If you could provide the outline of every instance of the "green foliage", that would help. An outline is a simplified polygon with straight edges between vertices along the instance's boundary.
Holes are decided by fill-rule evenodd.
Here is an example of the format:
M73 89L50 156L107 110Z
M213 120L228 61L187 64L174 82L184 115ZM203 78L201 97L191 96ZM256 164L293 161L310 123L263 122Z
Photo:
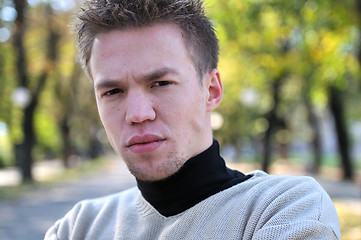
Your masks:
M35 118L36 131L37 137L37 141L40 152L50 155L58 155L61 151L61 138L58 127L56 119L56 115L52 115L49 110L42 106L43 107L37 111ZM47 100L43 102L49 103L49 98L43 97ZM54 106L55 104L51 105Z
M4 135L3 136L0 132L0 150L1 148L0 155L0 168L2 168L11 165L12 158L11 153L11 144L9 139L8 136ZM1 125L1 121L0 123Z
M302 132L304 125L294 124L298 109L304 105L304 99L308 99L313 105L324 111L328 101L327 91L330 85L335 86L346 93L354 91L352 101L360 102L359 90L360 78L360 64L357 58L359 47L360 32L358 26L360 17L355 9L356 1L311 0L307 1L294 0L242 1L225 0L223 1L207 0L208 11L214 20L220 41L221 54L219 67L224 85L224 99L218 110L226 120L222 129L214 133L226 143L234 143L242 137L256 138L261 137L263 133L257 129L264 131L268 128L260 127L263 117L273 107L271 84L276 81L281 81L280 105L277 112L278 116L286 120L287 124L292 127L292 132ZM258 98L254 99L251 104L246 104L239 98L250 89L257 94ZM360 114L350 110L347 116L350 121L360 119Z
M74 22L73 9L62 10L55 8L50 11L53 3L41 2L30 5L26 13L25 34L24 38L27 70L29 82L28 88L32 93L36 92L40 77L46 72L46 84L40 96L33 120L36 136L36 146L33 152L36 160L48 157L62 157L65 133L70 140L70 154L86 154L91 148L90 143L95 136L92 132L96 132L100 126L93 95L92 86L82 73L76 59L75 37L72 33L70 24ZM6 164L13 162L15 145L20 144L24 138L23 127L24 109L13 104L11 97L13 92L19 85L15 50L12 37L7 41L0 44L0 122L5 123L9 130L7 136L2 138L0 144L0 156ZM50 62L47 54L49 27L50 22L56 35L60 37L59 41L55 48L57 55L56 62ZM11 29L15 26L13 22L0 22L0 27ZM11 0L0 4L0 11L5 5L12 7ZM49 18L49 11L52 13Z
M356 9L356 1L312 0L305 1L299 0L206 0L208 14L214 20L220 41L221 53L219 67L224 86L224 98L217 112L222 114L224 121L223 127L215 132L215 136L223 143L230 143L240 148L260 141L269 126L266 116L274 106L273 85L276 81L280 81L280 102L276 114L287 122L288 130L277 134L276 141L295 138L310 141L313 131L307 122L307 112L305 108L305 99L309 100L315 108L324 111L328 103L328 86L335 86L345 92L347 99L347 122L360 120L360 64L357 58L360 37L359 22L360 17ZM46 62L46 42L47 30L44 14L47 3L41 3L35 6L31 4L27 16L27 28L25 38L29 76L31 81L30 88L34 88L40 73L54 63L56 67L50 73L35 116L37 139L37 156L44 156L49 153L60 156L63 141L62 124L67 123L70 129L71 140L76 152L87 152L91 141L100 127L91 84L80 71L76 59L76 50L70 24L73 23L73 12L56 10L51 18L58 35L62 37L57 47L58 58L56 63ZM0 121L6 123L9 129L10 145L5 152L2 147L0 156L7 159L13 158L9 151L23 140L23 134L21 126L23 111L12 104L10 96L18 84L15 79L17 72L11 40L0 44ZM0 26L12 27L12 23L0 23Z

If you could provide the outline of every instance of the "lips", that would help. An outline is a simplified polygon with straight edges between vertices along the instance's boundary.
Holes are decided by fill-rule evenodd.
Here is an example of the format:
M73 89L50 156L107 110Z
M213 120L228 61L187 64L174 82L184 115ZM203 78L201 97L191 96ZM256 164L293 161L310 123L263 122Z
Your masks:
M127 148L131 150L132 152L137 153L146 153L151 152L155 150L163 144L165 140L163 137L156 135L151 134L147 134L145 135L132 137L127 143Z

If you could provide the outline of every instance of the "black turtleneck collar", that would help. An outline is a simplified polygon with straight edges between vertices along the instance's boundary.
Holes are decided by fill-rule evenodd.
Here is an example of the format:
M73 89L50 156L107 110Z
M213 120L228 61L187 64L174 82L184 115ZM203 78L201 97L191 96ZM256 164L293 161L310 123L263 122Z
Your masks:
M219 192L246 180L250 177L240 172L227 168L223 159L219 153L219 143L214 139L212 146L198 155L190 159L173 175L163 180L155 181L144 181L137 179L138 186L143 196L158 212L167 217L178 214L192 207L203 200Z

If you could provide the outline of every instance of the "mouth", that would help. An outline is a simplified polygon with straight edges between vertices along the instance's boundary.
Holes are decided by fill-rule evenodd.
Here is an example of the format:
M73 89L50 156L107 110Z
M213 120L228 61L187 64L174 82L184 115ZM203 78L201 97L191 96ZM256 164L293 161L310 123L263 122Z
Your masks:
M147 134L145 135L132 137L128 142L126 146L129 149L133 152L138 153L145 153L154 151L164 143L166 139L162 137L155 135L151 134Z
M147 135L139 136L135 136L130 139L127 144L127 147L130 147L136 145L140 145L149 144L155 142L164 141L165 139L159 136L150 134L145 134Z

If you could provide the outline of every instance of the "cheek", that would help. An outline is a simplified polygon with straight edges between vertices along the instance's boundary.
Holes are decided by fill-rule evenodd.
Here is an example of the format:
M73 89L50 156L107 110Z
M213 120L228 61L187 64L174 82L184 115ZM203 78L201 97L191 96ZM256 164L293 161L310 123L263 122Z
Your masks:
M120 110L116 108L108 108L103 106L99 106L98 104L98 110L101 121L109 137L113 136L116 132L117 134L116 128L118 128L118 131L121 127L119 126L120 120Z
M204 124L204 118L203 114L205 110L200 99L188 99L188 101L182 103L177 106L178 110L177 113L177 117L175 121L182 127L180 130L184 134L196 133L197 134L202 128Z
M122 128L119 117L119 110L109 111L104 111L104 109L103 109L99 111L99 112L101 120L107 135L108 140L110 144L117 153L120 154L121 152L120 146L122 145L121 137L122 133Z

